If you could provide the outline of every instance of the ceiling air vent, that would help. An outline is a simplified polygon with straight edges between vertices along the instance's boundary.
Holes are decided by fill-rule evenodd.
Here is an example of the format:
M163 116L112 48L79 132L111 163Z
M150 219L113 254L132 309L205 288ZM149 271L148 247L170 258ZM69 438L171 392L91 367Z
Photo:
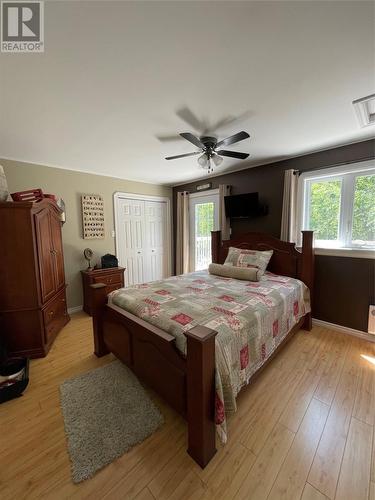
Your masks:
M375 124L375 94L370 95L353 101L353 105L355 110L361 127L364 127Z

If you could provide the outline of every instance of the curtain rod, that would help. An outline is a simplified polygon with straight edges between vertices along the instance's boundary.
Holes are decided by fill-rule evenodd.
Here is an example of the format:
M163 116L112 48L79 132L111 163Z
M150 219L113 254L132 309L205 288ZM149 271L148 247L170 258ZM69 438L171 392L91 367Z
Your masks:
M351 165L351 164L360 163L366 161L375 160L375 154L372 156L368 156L363 158L357 159L350 161L345 161L333 163L328 165L320 166L301 171L297 170L294 170L294 175L299 175L306 172L311 172L315 170L321 170L331 168L338 166Z

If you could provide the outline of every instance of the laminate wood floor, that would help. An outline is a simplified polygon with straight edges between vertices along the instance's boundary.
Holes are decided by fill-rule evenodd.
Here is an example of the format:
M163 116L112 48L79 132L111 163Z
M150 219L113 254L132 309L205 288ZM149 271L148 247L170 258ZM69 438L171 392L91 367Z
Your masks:
M291 340L254 383L239 395L237 413L229 419L229 439L227 445L219 447L218 452L206 469L201 470L186 453L186 428L183 419L167 406L155 394L150 393L165 416L166 424L147 440L98 473L93 478L78 485L72 484L59 397L59 384L68 378L106 364L114 359L111 354L98 360L93 354L91 320L85 313L77 313L59 335L48 357L31 361L29 387L22 398L0 405L0 499L132 499L143 500L166 499L229 499L375 500L375 449L373 445L373 432L375 417L375 345L358 339L317 327L310 333L301 331Z

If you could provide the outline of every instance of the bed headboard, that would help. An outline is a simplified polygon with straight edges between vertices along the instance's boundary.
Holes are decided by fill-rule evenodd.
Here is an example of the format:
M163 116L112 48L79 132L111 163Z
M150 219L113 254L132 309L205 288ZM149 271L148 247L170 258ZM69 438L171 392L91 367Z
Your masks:
M285 242L268 234L257 232L249 232L244 234L238 235L232 239L222 241L221 236L221 231L212 231L212 262L216 263L223 264L227 256L229 247L242 248L252 250L273 250L273 254L267 269L272 273L288 276L299 279L305 283L312 293L314 280L314 260L313 237L313 231L302 231L303 238L301 251L297 250L294 243Z

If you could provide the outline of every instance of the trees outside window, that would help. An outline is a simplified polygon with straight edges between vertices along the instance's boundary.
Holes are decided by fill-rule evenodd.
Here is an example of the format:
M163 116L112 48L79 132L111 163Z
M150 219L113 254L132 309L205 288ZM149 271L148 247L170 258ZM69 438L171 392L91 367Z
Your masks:
M314 230L316 246L320 247L353 248L375 248L375 169L373 164L362 170L359 163L356 167L345 167L305 173L301 175L302 199L302 228Z

